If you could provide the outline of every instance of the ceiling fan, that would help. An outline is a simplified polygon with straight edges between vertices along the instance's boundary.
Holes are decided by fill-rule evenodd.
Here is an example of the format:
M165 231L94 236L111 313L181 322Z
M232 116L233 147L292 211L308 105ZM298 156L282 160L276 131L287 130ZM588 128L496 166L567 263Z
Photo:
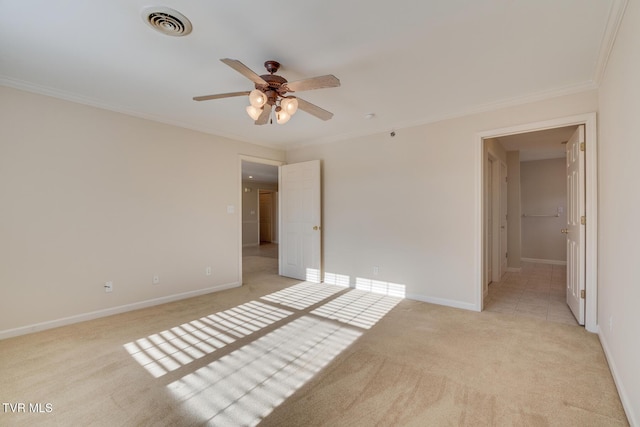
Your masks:
M245 109L256 125L262 125L268 123L272 110L275 110L276 121L280 124L286 123L297 110L298 108L322 120L328 120L332 118L332 113L300 98L286 94L292 92L335 87L340 87L340 80L332 75L326 75L290 82L276 74L280 66L279 62L272 60L267 61L263 64L269 74L259 75L239 61L234 59L225 58L220 60L255 83L255 89L251 91L245 91L193 97L194 101L200 101L249 95L250 105Z

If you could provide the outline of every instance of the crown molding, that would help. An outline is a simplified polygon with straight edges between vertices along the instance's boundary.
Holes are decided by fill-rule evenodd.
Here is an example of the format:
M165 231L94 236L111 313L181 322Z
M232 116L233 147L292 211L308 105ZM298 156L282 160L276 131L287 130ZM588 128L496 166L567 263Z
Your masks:
M237 135L185 122L169 119L165 117L148 114L107 103L96 99L83 96L77 94L48 87L5 76L0 75L0 86L10 87L11 88L54 98L88 106L146 120L182 128L239 142L248 143L272 149L281 150L283 149L274 145L258 141L248 140Z
M613 49L614 43L624 15L629 0L613 0L613 3L608 18L606 27L602 39L598 58L594 72L593 79L597 86L599 86L605 73L608 60Z
M337 142L389 132L391 130L397 130L426 125L439 122L507 108L542 101L549 99L595 90L599 87L593 80L581 83L562 87L557 89L545 90L521 96L494 101L443 114L433 115L419 120L402 122L397 123L392 126L383 127L367 132L356 132L344 134L323 138L298 142L291 144L285 145L285 150L290 150L314 145L318 145Z

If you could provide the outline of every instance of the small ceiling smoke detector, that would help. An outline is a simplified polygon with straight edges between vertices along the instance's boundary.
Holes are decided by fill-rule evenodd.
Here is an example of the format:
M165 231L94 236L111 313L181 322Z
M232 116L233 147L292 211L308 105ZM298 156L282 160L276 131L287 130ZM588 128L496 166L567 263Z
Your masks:
M151 7L149 8L145 8L142 12L142 17L145 22L154 29L166 35L175 36L185 36L191 33L192 29L191 22L183 15L175 10L164 7Z

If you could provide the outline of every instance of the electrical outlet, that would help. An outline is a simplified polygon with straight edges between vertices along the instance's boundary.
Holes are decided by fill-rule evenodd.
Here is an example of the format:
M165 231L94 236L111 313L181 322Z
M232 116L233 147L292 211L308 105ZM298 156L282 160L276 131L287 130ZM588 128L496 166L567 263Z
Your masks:
M152 283L155 284L159 284L160 280L158 275L154 275L152 279Z
M212 274L212 269L209 265L208 267L206 267L205 271L205 275L207 276L211 276Z
M373 269L373 275L378 275L379 273L379 268L378 266L374 266Z
M111 281L107 281L106 283L105 281L104 288L106 293L109 293L113 291L113 282Z

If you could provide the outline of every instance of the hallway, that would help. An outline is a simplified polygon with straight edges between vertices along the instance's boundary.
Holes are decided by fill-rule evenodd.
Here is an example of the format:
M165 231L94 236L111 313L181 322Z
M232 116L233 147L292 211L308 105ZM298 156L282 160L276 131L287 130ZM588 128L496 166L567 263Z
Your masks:
M566 302L566 266L523 262L521 272L506 272L500 282L494 282L489 285L489 293L485 300L484 311L498 312L539 319L571 325L578 325Z

